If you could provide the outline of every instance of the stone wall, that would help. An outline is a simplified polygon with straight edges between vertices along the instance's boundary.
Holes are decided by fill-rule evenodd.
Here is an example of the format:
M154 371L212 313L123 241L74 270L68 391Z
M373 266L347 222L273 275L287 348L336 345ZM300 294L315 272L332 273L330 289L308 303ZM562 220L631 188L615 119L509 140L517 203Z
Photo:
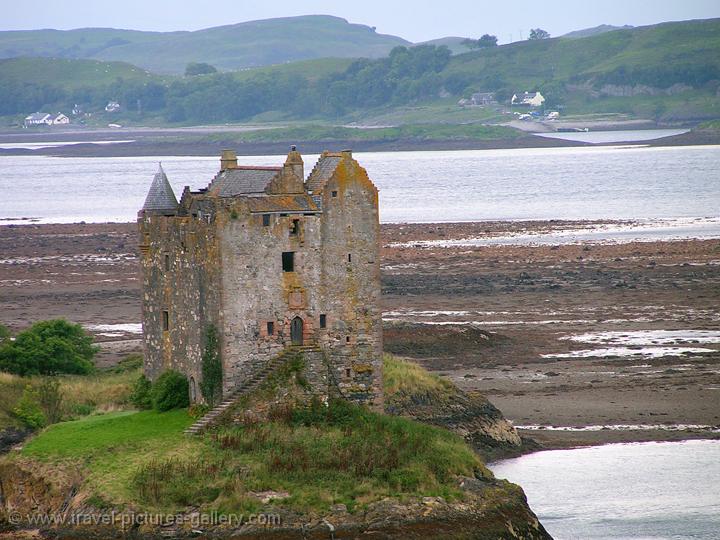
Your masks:
M201 362L207 325L214 324L218 327L224 376L223 387L225 394L256 374L268 362L293 345L291 330L293 320L302 321L302 346L323 351L327 362L318 377L327 379L327 366L331 366L331 377L343 396L382 410L382 337L380 298L379 224L377 191L364 170L346 151L324 185L312 193L314 199L322 201L322 209L298 207L297 194L308 200L304 185L302 158L293 151L280 174L268 187L266 195L221 197L204 192L184 192L177 215L141 215L139 222L143 277L143 317L147 375L152 379L170 367L186 373L195 389L201 379ZM283 268L283 253L295 253L292 272ZM169 329L163 331L163 310L169 313Z

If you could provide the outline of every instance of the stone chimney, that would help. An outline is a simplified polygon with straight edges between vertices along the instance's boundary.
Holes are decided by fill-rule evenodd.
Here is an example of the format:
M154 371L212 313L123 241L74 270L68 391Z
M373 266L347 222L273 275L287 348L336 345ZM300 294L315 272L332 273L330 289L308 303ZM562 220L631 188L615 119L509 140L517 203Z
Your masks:
M300 153L297 150L295 145L292 145L284 166L286 169L288 168L292 171L293 175L297 178L302 182L304 182L304 163Z
M232 169L237 168L238 165L236 152L233 150L223 150L221 156L221 170Z

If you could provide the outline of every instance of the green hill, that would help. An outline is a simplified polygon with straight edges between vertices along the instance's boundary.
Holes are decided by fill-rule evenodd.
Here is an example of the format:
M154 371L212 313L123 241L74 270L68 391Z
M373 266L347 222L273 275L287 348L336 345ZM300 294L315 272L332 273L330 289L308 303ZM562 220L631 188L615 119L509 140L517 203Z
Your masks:
M119 78L130 81L148 82L161 79L158 76L136 66L123 62L105 62L94 60L79 60L56 58L13 58L0 60L0 83L12 82L27 85L52 85L68 90L92 86L104 86L112 83Z
M567 33L559 37L574 39L588 37L611 31L622 29L630 29L634 27L630 25L618 26L602 24L595 27L578 30Z
M64 110L78 102L86 112L101 111L109 99L118 100L124 109L112 118L135 124L172 122L182 124L308 120L338 123L359 122L379 125L463 123L489 121L495 114L489 109L457 107L458 100L480 91L494 92L498 100L506 104L514 92L540 90L547 100L545 106L562 108L563 114L618 113L670 121L703 121L720 117L718 86L720 79L720 18L609 31L581 39L558 38L526 41L453 55L445 46L423 45L393 47L387 57L358 59L344 58L340 48L333 49L334 58L312 59L194 77L157 76L123 62L104 63L92 60L14 59L0 62L0 115L20 115L43 109ZM283 26L282 20L309 28L326 23L335 28L353 26L338 18L314 16L258 22L266 31L271 23ZM180 46L162 45L162 51L150 52L162 43L157 40L141 45L150 61L164 63L161 55L184 51ZM359 36L378 36L368 27L356 27ZM249 23L211 30L231 33ZM239 51L233 42L229 55L237 60ZM212 58L196 56L195 60L213 62ZM277 28L267 35L283 35ZM116 47L102 50L106 55Z
M160 73L182 73L189 62L207 62L224 71L324 57L380 57L385 55L395 46L409 44L403 38L375 33L374 29L364 25L352 24L342 18L323 15L312 15L254 21L187 32L143 32L111 29L43 30L0 32L0 58L24 56L45 56L71 58L89 58L107 61L123 61Z
M493 90L505 87L520 90L533 90L552 83L589 83L596 85L607 83L629 85L641 84L661 88L667 88L678 82L697 87L711 80L720 78L720 18L707 20L675 22L630 29L616 30L580 39L552 39L518 42L490 49L485 49L454 57L444 72Z

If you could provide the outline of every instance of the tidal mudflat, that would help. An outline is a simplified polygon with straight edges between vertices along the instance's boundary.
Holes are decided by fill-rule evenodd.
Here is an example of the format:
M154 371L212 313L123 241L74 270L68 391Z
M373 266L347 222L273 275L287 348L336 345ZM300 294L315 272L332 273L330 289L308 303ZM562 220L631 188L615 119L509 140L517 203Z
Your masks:
M418 359L424 366L446 375L466 389L480 390L526 433L551 447L619 441L720 437L720 313L717 302L720 285L720 239L698 239L540 245L437 245L426 241L505 236L536 231L585 227L586 222L484 222L449 224L383 224L383 295L386 350ZM40 319L62 316L85 325L102 345L99 363L109 365L131 352L140 352L140 290L137 272L135 224L113 224L0 226L0 322L16 330Z

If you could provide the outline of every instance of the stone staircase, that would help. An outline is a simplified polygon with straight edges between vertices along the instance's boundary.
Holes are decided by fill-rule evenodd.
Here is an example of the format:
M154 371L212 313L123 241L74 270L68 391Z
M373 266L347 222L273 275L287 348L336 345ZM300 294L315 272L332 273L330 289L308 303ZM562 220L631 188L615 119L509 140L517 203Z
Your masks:
M218 420L220 416L234 404L244 395L249 393L255 390L266 380L268 376L279 368L298 352L316 351L318 348L314 346L294 346L275 357L259 370L225 396L223 401L190 426L183 431L187 435L198 435Z

